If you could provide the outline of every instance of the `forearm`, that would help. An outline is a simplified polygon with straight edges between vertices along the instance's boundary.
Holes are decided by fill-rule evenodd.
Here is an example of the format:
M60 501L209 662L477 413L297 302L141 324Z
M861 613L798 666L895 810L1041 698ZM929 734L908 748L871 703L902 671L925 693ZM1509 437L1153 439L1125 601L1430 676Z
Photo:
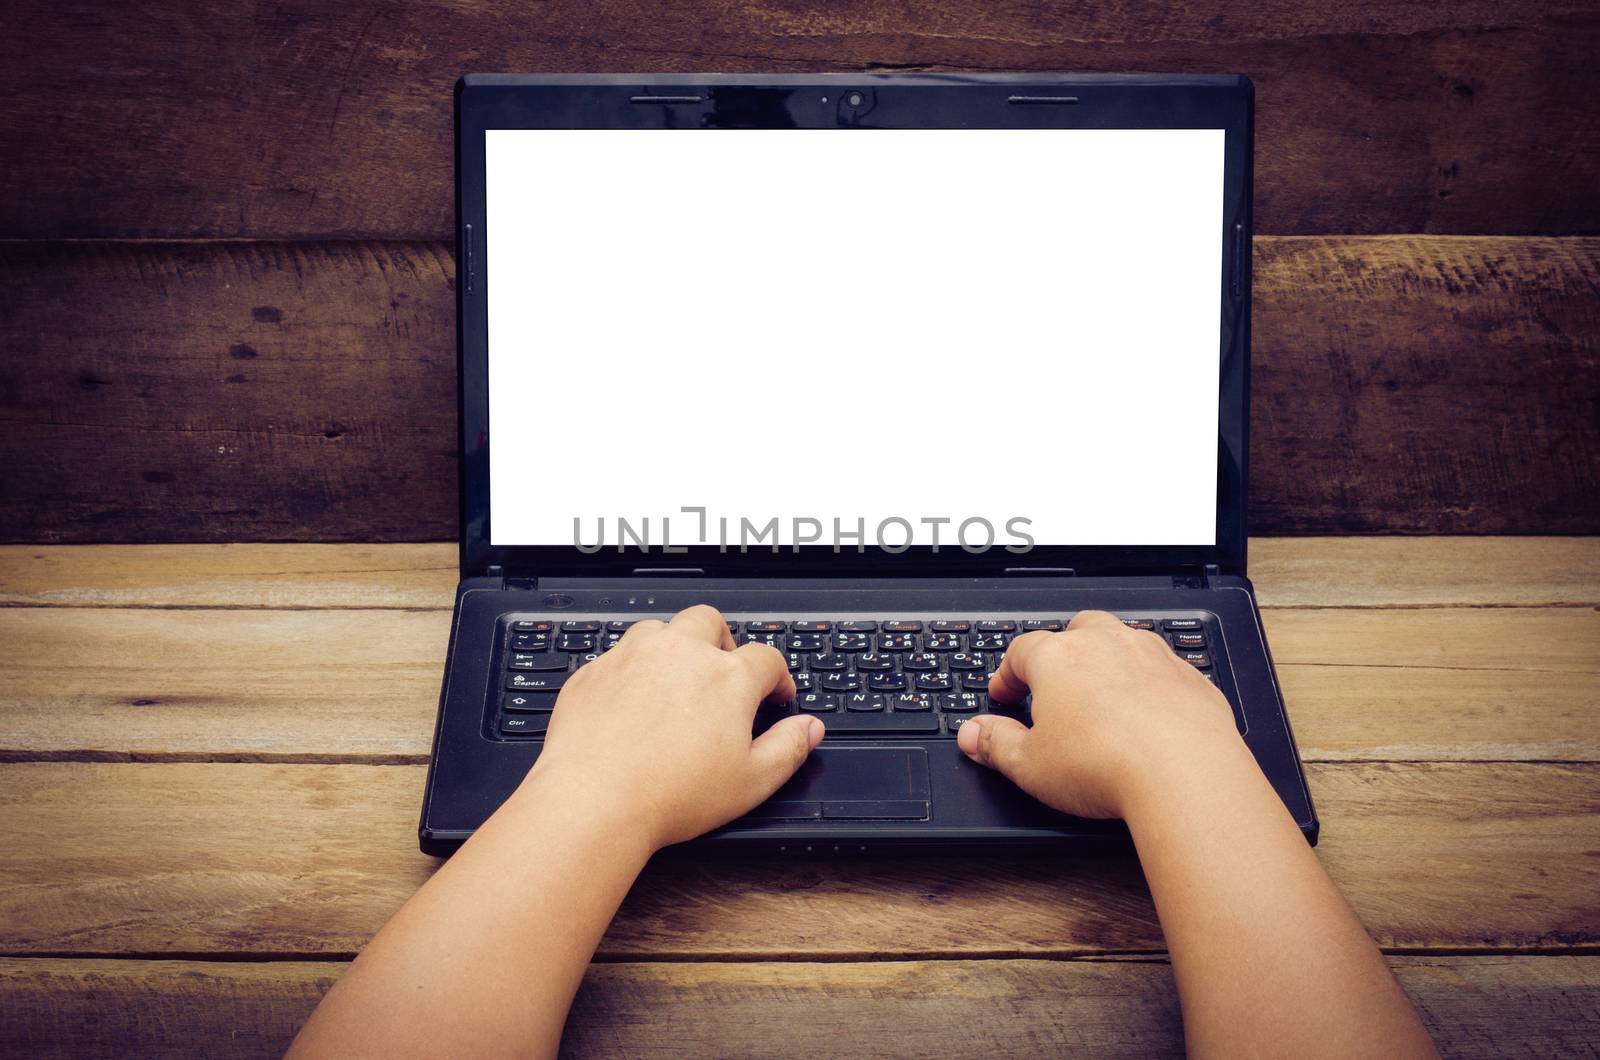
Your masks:
M1313 1055L1431 1055L1434 1047L1376 948L1242 744L1236 741L1213 748L1185 748L1183 765L1159 776L1132 800L1127 817L1171 952L1191 1054L1200 1056L1262 1053Z
M599 938L649 855L649 844L620 816L598 805L573 805L534 771L524 785L370 942L347 975L332 990L297 1039L292 1055L473 1055L556 1051L567 1010Z

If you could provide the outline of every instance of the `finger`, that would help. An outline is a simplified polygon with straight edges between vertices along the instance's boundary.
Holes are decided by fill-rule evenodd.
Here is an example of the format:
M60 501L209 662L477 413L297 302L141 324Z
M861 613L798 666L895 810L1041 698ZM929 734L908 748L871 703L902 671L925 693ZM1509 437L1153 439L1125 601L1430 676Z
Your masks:
M717 609L708 605L701 604L690 607L677 613L667 624L668 630L681 633L725 650L731 650L734 644L725 619Z
M1097 610L1088 610L1077 613L1068 623L1066 627L1068 631L1079 630L1084 628L1109 627L1120 629L1125 628L1120 620L1108 612Z
M627 643L630 637L637 639L641 636L652 634L665 629L666 623L657 619L637 620L625 630L618 643Z
M750 643L741 646L731 652L731 656L749 671L759 701L786 701L794 698L797 693L795 685L783 655L774 648L766 644Z
M783 718L754 740L751 746L751 760L756 798L750 805L755 806L766 799L791 778L822 739L825 731L822 721L808 714Z
M1002 715L981 715L968 720L958 731L958 745L970 758L1003 774L1023 786L1019 773L1023 773L1030 730L1019 721Z
M1044 631L1034 631L1019 636L1010 645L991 679L988 692L996 701L1005 704L1017 703L1027 696L1031 687L1027 677L1037 652L1054 634Z

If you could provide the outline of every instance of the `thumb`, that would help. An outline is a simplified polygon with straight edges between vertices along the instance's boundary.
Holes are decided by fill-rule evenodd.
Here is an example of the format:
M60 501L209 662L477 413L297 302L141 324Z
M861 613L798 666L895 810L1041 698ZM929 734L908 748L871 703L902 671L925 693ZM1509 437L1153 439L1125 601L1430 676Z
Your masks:
M974 760L1001 773L1022 787L1026 787L1021 778L1030 730L1019 721L1002 715L983 714L973 717L960 727L957 742L961 750Z
M782 719L754 740L751 746L751 760L759 802L766 799L794 775L824 736L824 724L815 717L803 714Z

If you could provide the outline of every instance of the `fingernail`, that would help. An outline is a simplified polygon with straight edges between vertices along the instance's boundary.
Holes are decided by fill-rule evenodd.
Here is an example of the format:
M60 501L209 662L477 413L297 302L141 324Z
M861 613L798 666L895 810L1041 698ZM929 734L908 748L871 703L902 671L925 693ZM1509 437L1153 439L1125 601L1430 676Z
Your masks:
M810 746L814 749L821 741L825 733L823 723L815 717L807 716L807 738Z

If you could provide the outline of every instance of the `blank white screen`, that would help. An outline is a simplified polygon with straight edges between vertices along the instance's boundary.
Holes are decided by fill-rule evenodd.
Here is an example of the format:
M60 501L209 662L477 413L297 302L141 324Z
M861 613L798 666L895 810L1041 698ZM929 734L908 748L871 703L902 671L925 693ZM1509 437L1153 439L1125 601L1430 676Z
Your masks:
M712 518L778 519L785 544L796 516L871 526L892 515L913 523L917 544L931 543L927 517L1025 519L1037 544L1214 544L1224 150L1223 130L492 130L487 133L487 248L491 533L494 545L572 545L576 517L592 542L597 518L675 516L683 505L706 506ZM697 543L695 519L673 518L672 544Z

